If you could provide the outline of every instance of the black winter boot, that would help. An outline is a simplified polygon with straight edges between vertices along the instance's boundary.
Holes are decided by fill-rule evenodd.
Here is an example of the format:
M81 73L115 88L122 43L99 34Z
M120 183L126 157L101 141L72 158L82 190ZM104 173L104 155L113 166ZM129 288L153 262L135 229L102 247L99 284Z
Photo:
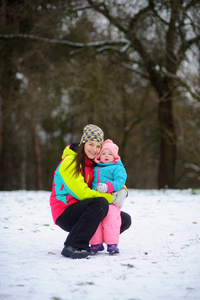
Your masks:
M61 253L63 256L68 257L75 259L78 259L85 258L90 255L90 254L91 253L86 250L73 247L69 246L70 245L65 245Z

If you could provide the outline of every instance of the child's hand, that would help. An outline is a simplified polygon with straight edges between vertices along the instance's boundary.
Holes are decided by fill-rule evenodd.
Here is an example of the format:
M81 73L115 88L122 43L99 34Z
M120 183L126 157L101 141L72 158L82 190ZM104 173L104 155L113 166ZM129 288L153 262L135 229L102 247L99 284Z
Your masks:
M124 201L128 194L126 189L120 189L122 190L113 193L113 201L112 203L121 208L124 202Z
M102 193L106 193L108 189L108 185L103 183L99 183L97 186L97 191L101 192Z

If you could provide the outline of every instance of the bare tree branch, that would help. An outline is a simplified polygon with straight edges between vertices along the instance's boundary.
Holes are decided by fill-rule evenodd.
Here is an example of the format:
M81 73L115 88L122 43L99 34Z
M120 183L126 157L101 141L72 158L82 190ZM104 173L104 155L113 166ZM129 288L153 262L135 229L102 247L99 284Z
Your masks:
M153 12L156 17L164 24L168 26L169 26L169 23L162 18L157 12L154 7L153 5L152 10Z
M180 64L185 53L190 47L191 45L196 44L200 41L200 35L199 35L195 37L194 37L189 40L186 41L182 43L178 51L178 55L177 55L179 60L178 63L179 64Z
M98 49L97 50L98 53L108 50L113 50L122 54L123 53L125 53L130 46L131 44L130 40L127 44L120 49L116 47L112 46L110 46L106 45Z
M151 10L152 10L152 9L154 5L153 6L153 1L151 0L149 0L149 5L144 8L141 10L135 15L134 16L130 21L129 26L129 31L131 31L132 32L138 24L138 23L143 15L144 15Z
M135 69L130 65L126 63L121 63L121 67L122 66L127 69L143 77L144 78L149 80L149 76L147 74L143 73L138 70Z
M156 70L159 72L170 78L171 78L180 83L183 87L187 89L187 90L191 95L192 97L198 101L200 101L200 94L192 89L188 84L179 77L176 75L167 71L165 68L161 68L160 70Z
M102 4L101 2L100 4L96 4L92 7L89 3L89 5L81 6L75 7L77 8L70 9L68 5L62 7L66 8L69 8L69 12L75 13L73 12L81 11L89 9L93 9L95 6L95 8L103 5Z
M92 7L98 12L105 16L110 22L112 24L118 28L118 29L122 31L120 32L126 33L127 29L119 22L118 23L118 19L111 16L110 11L109 12L107 5L106 7L105 3L102 3L102 5L98 6L97 5L93 0L87 0L88 2L91 6Z
M36 36L28 34L0 34L0 39L8 39L21 38L34 40L48 43L57 44L66 45L78 48L93 47L101 47L105 45L124 45L122 49L122 53L123 52L130 46L130 41L127 39L126 39L106 40L93 42L84 43L80 43L74 42L67 40L51 39L43 37Z
M0 34L0 38L3 39L14 39L16 38L29 39L37 41L40 41L48 43L56 44L60 44L67 45L75 47L83 47L86 45L83 43L78 43L66 40L51 39L43 37L36 36L28 34L24 34L23 33L19 34Z

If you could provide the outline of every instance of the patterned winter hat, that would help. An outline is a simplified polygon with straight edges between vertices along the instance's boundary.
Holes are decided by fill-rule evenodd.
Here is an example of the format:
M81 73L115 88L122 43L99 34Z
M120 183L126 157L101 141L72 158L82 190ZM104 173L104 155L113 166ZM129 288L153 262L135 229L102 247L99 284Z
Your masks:
M95 159L95 162L98 163L100 162L100 156L104 149L106 149L110 150L114 157L114 159L116 162L120 160L120 156L118 155L118 151L119 149L117 145L113 143L113 141L109 139L107 139L103 144L102 148L99 154Z
M85 126L83 130L83 134L81 138L80 144L86 143L88 141L96 141L102 144L104 140L104 134L102 130L102 129L97 126L92 124L89 124Z

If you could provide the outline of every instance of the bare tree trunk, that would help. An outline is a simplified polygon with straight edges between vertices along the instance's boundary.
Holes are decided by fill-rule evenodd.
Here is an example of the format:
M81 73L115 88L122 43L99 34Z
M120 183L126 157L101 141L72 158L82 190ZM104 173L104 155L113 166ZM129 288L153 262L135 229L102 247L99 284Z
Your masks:
M3 90L2 83L2 70L0 70L0 171L1 169L0 174L0 183L2 180L2 148L3 132L3 93L2 88ZM2 64L1 65L2 67Z
M27 168L27 141L25 133L23 133L22 142L22 156L21 173L21 188L24 190L28 189L27 188L27 170L26 172Z
M12 104L11 91L13 87L11 83L13 74L12 70L12 66L9 60L9 49L7 49L7 57L3 55L1 67L0 82L0 100L1 102L0 107L1 113L0 119L1 117L0 124L0 189L5 190L10 190L14 188L13 183L14 183L13 166L13 157L12 153L13 137L12 133L13 127L12 120L8 118ZM4 101L6 104L6 110L5 106ZM3 112L6 111L6 114Z
M130 135L132 134L134 128L143 121L144 113L144 105L147 98L147 93L143 94L145 95L140 99L140 105L138 109L138 111L134 119L128 120L127 112L127 108L128 106L126 97L123 97L122 100L123 121L123 129L124 127L122 142L120 148L121 157L123 161L125 161L126 153L126 147L128 143Z
M3 152L2 154L3 148L2 149L3 139L3 58L1 54L0 62L0 171L0 181L2 186L2 183L2 162L2 158ZM2 29L5 25L5 12L6 2L7 1L3 0L1 4L0 11L0 26ZM1 44L0 48L0 52L2 53L3 47Z
M40 150L38 138L37 129L37 124L35 120L33 118L32 123L32 130L33 146L34 158L35 162L36 174L36 186L37 190L41 190L43 185L42 182L42 172L41 163Z
M173 117L172 100L169 98L163 101L160 99L158 107L159 122L160 138L160 148L159 152L160 160L159 158L158 179L158 188L175 188L175 179L176 159L177 155L176 140L176 135Z
M157 90L160 97L159 101L158 110L159 125L160 137L160 157L158 173L158 188L175 188L175 173L177 154L177 141L176 132L174 124L173 106L172 97L173 92L174 88L174 83L173 79L167 78L168 77L161 79L162 83L161 87L157 86ZM166 67L167 71L175 75L178 67L178 59L176 55L176 23L179 19L179 14L181 10L182 4L182 0L174 2L171 2L171 13L169 25L168 30L166 36Z

